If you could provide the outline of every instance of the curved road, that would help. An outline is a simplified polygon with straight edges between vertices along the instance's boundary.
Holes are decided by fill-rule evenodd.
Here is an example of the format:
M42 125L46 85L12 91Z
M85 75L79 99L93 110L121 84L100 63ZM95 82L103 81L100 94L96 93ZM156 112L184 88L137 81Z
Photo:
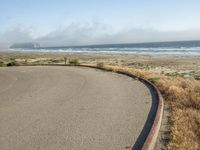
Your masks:
M131 149L136 141L144 125L151 107L151 95L147 87L138 81L128 77L114 73L87 68L73 67L62 67L56 66L52 67L36 66L34 67L20 67L0 68L0 150L81 150L108 150L112 150Z

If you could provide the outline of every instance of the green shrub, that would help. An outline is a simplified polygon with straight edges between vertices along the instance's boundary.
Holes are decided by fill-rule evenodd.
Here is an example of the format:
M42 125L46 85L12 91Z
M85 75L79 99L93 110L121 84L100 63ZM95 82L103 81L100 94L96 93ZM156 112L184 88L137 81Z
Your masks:
M70 60L69 63L70 65L74 65L75 66L80 65L79 61L76 59L72 60Z
M4 63L0 61L0 67L3 67L4 65Z
M16 59L11 57L10 60L12 61L16 61L14 60Z
M8 67L11 66L15 66L16 64L16 62L14 61L12 61L6 64Z
M197 80L200 80L200 76L196 75L193 77Z

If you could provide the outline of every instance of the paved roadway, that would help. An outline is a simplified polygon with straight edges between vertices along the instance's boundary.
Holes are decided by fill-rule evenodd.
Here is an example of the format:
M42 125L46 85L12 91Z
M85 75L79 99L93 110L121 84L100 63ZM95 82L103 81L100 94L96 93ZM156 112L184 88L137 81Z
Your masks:
M112 150L131 149L136 141L144 125L151 107L151 95L148 89L140 82L125 76L114 73L87 68L73 67L45 66L36 66L34 67L20 67L0 68L0 149L3 150L88 150Z

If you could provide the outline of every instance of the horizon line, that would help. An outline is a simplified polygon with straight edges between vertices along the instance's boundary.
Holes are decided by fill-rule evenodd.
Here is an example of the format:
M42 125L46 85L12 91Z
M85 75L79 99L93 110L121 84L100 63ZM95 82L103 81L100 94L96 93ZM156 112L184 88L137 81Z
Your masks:
M116 43L100 44L94 44L78 45L73 45L65 46L67 45L55 46L42 46L38 48L75 48L84 47L88 47L103 46L112 46L116 45L114 46L123 45L137 45L144 44L163 43L170 43L185 42L200 42L200 40L178 40L176 41L163 41L147 42L138 42L128 43L130 42L126 43ZM40 42L23 42L26 43L39 43L40 45Z

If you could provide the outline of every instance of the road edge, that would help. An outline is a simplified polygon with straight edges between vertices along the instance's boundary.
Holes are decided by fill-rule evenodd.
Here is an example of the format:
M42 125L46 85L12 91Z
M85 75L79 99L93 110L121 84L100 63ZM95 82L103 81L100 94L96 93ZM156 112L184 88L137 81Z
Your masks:
M159 131L161 127L162 120L164 107L164 103L163 98L160 92L156 86L151 82L143 78L137 76L133 74L123 71L114 71L117 73L125 75L131 77L135 79L137 79L145 84L149 87L150 87L152 91L153 91L157 98L157 108L154 120L151 127L150 131L142 147L142 150L153 150L155 147ZM106 71L109 71L114 72L111 69L101 68L95 66L85 65L79 65L82 67L86 67L91 68L98 69Z
M140 81L149 87L150 87L156 97L157 101L157 108L155 116L149 132L148 135L145 140L143 144L141 149L144 150L153 150L155 147L159 131L161 127L161 124L163 115L164 107L164 103L163 98L160 92L156 86L151 82L146 79L142 78L128 72L124 71L114 71L111 69L100 67L89 65L77 65L77 67L84 67L98 69L100 70L114 72L125 75L138 80ZM31 64L27 65L15 65L18 66L74 66L72 65L54 64Z

